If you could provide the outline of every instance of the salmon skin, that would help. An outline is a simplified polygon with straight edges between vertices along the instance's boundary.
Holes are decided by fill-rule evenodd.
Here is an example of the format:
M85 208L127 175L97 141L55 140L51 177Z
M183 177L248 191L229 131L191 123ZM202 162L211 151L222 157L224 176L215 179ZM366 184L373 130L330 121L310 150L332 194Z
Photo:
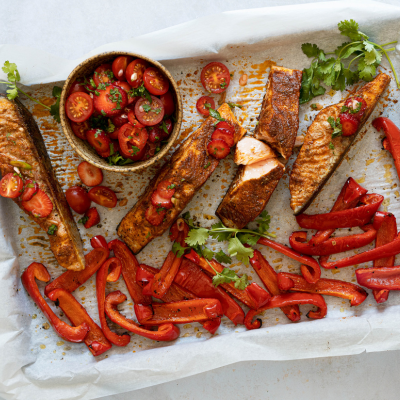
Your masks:
M56 177L40 131L32 115L18 100L10 101L4 96L0 94L0 169L2 176L15 171L10 161L23 161L29 164L32 168L31 170L19 169L24 181L30 179L36 181L41 189L47 194L53 204L53 209L50 215L44 218L35 217L22 208L20 196L13 199L16 204L30 216L46 233L51 225L56 225L57 229L54 234L48 235L50 243L50 248L59 264L64 268L76 271L84 269L85 265L81 238L77 227L65 198L63 191Z
M339 116L344 102L339 103L325 108L319 112L308 129L304 141L303 145L293 166L290 178L289 185L291 196L291 207L296 215L305 211L314 199L335 170L338 167L362 128L374 109L380 97L390 83L390 77L386 74L382 73L376 76L374 80L366 84L351 96L361 97L367 102L367 108L360 122L359 128L354 135L345 137L339 136L332 138L333 129L328 121L329 116L336 120ZM330 149L330 143L335 147Z
M122 220L117 228L117 234L130 248L136 254L155 238L162 235L171 225L191 200L196 193L207 180L220 162L208 154L207 147L215 128L214 124L219 121L209 116L202 124L173 154L170 161L165 164L151 181L135 205ZM162 223L158 226L154 226L148 222L145 216L146 211L151 204L151 196L158 183L165 180L175 185L174 206L168 210ZM221 116L235 128L235 140L239 140L247 131L241 127L228 105L224 103L218 110Z

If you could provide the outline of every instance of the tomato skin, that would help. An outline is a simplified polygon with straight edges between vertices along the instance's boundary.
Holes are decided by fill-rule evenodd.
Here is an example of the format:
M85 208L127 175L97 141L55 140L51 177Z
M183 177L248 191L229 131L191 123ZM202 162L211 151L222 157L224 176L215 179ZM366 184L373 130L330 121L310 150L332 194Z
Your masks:
M91 188L88 194L88 195L90 199L91 200L97 204L110 208L114 208L116 206L117 202L117 198L115 192L113 191L109 188L102 186L98 186Z
M212 141L214 139L220 139L224 141L230 147L232 147L234 144L234 135L230 132L223 129L216 129L213 133L211 137Z
M96 86L97 87L102 83L111 83L115 81L114 76L112 72L112 68L111 64L103 64L96 68L96 69L93 75L93 79Z
M165 113L165 115L171 116L174 112L175 110L175 104L173 96L171 92L172 91L167 91L166 93L160 96L160 99L164 107Z
M101 169L85 161L84 161L79 164L79 165L77 169L78 174L83 183L87 186L92 187L99 185L100 185L103 180L103 174Z
M144 98L138 100L135 106L135 114L138 121L142 124L146 126L152 126L156 125L161 122L164 116L164 109L160 99L154 96L151 96L152 101L151 105L148 100ZM151 107L150 111L146 112L143 107L145 106L149 106Z
M119 128L125 124L129 122L127 112L126 114L125 111L121 114L111 118L112 123L116 126L115 127Z
M70 120L74 122L79 123L86 121L93 113L93 101L90 96L90 95L84 92L73 92L68 98L65 105L67 115Z
M127 67L125 73L126 79L129 85L134 88L137 88L142 84L143 80L143 75L148 65L149 64L145 61L141 59L136 59L130 63Z
M169 86L169 82L166 76L164 76L160 70L153 67L151 67L146 69L143 75L143 79L145 88L153 95L160 96L168 92Z
M83 140L87 140L86 136L86 132L91 129L88 121L83 121L85 122L78 123L71 121L70 124L74 134L79 138Z
M215 109L215 103L213 99L211 97L207 96L203 96L199 98L196 104L196 108L199 113L207 117L210 115L209 108L208 110L205 106L206 103L210 104L211 108Z
M142 124L137 121L134 110L129 110L128 115L128 117L129 123L135 127L139 128L143 128L146 127Z
M150 143L155 143L160 141L163 137L163 132L164 134L166 133L162 131L162 129L157 125L152 127L151 128L148 133L149 134L149 138L148 139Z
M126 107L128 102L127 98L127 94L125 90L115 85L110 85L104 90L98 90L99 94L94 96L93 100L95 109L103 115L110 117L116 116L121 114L122 110Z
M112 71L116 79L122 81L126 81L125 72L128 65L132 62L133 58L134 57L128 56L119 56L113 61L112 66Z
M87 88L81 83L83 82L82 78L77 78L72 84L70 89L68 93L68 96L76 92L83 92L88 93ZM78 82L81 80L82 82Z
M91 202L87 192L83 187L79 186L74 186L66 190L66 199L69 205L73 210L79 214L83 214L90 208Z
M229 69L223 64L219 62L213 62L206 65L203 69L201 73L201 82L203 86L208 92L217 93L221 93L226 90L230 83L230 76Z
M26 180L25 183L24 190L21 197L22 202L23 201L27 201L31 200L34 195L37 194L38 190L39 190L39 186L37 183L30 179Z
M172 133L173 129L173 124L171 120L172 119L167 119L164 121L167 128L168 134L169 136Z
M93 237L90 239L91 246L94 248L103 248L108 249L108 247L107 243L105 239L102 235L98 235Z
M214 139L209 142L209 143L207 147L208 153L213 157L217 159L222 159L226 157L230 152L230 148L227 143L223 140L219 139Z
M121 155L126 158L129 158L133 160L138 160L139 154L143 155L142 151L144 148L148 138L147 132L145 128L136 128L128 123L119 129L118 139Z
M23 190L23 185L24 187L23 181L18 174L14 173L8 173L1 179L0 184L0 196L8 198L16 198L20 196Z
M98 152L103 153L109 150L110 145L111 141L107 134L103 131L99 129L92 129L86 132L87 142Z

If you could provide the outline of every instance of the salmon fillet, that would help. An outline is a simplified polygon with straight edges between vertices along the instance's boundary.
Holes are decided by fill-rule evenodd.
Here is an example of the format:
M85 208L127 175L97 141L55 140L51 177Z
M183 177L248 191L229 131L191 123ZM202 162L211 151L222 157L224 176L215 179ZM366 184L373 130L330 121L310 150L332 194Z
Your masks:
M367 107L358 129L354 135L346 137L342 136L338 136L332 139L332 134L333 130L328 121L328 117L338 118L344 102L339 103L325 108L319 112L308 129L304 141L304 143L294 164L291 172L289 185L291 196L291 207L294 211L295 215L305 211L338 166L354 141L358 133L363 127L390 81L390 77L386 74L379 74L374 80L364 85L361 89L354 93L354 97L361 97L367 102ZM333 143L334 149L329 148L330 141Z
M55 175L42 137L38 127L31 114L18 100L11 101L0 95L0 169L2 176L15 171L10 161L23 161L29 164L32 168L31 170L19 169L24 181L32 178L48 196L53 204L53 209L50 215L44 218L34 217L31 213L27 213L31 219L36 222L46 233L51 225L56 225L57 229L54 235L48 235L52 252L60 265L65 268L76 271L84 269L85 265L82 243L80 235L63 192ZM22 209L20 197L12 199Z
M291 156L296 138L299 124L298 113L299 115L299 100L302 75L302 71L289 69L284 67L272 66L270 71L265 93L259 118L259 122L255 130L255 137L266 142L275 150L283 156L286 160Z
M258 140L248 136L246 136L238 142L235 151L234 162L238 165L247 165L261 161L270 158L276 157L275 153L269 146L262 142Z
M122 220L117 228L117 233L120 237L130 248L136 254L157 236L161 236L172 224L200 188L207 180L220 162L208 154L207 147L214 129L214 124L218 121L209 116L202 124L174 153L170 161L165 164L152 180L134 206ZM158 185L163 179L175 184L174 206L168 210L162 223L158 226L154 226L148 222L145 216L146 211L151 204L151 195ZM235 127L235 140L239 140L244 134L246 130L240 126L229 106L225 103L218 110L221 116Z

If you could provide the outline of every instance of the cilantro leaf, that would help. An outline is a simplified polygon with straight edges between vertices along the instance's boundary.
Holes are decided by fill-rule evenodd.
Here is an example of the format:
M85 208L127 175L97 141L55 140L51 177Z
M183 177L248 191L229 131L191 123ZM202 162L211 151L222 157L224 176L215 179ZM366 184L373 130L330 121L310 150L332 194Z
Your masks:
M206 103L204 104L205 108L207 108L209 110L210 116L218 120L219 121L225 121L225 119L221 117L220 113L216 110L212 109L210 104Z
M245 274L240 278L238 277L234 271L227 268L223 268L222 272L218 273L214 276L212 281L215 287L216 286L220 285L218 284L235 282L235 288L240 289L238 290L243 290L249 285L247 275Z
M188 236L185 240L186 243L190 246L201 245L205 244L209 236L209 232L207 229L203 228L199 228L197 229L191 229L188 234Z
M172 247L172 250L175 255L179 258L180 258L184 255L185 251L188 248L183 247L177 242L175 241Z
M60 99L62 90L60 87L56 86L54 86L52 92L53 97L54 97L57 99L55 105L54 103L51 107L50 105L50 113L56 121L60 123L60 109L59 111L60 105Z
M232 232L213 232L213 230L222 229L226 227L221 223L223 222L218 222L220 223L213 224L210 231L210 235L215 239L216 239L220 242L228 240L229 236L230 238L232 234Z
M254 252L252 248L248 248L243 245L237 237L233 237L229 239L228 246L228 250L229 254L233 257L235 257L246 265L250 264L249 263L249 258L253 258Z
M359 26L357 22L352 19L348 20L345 20L338 23L338 28L342 35L347 36L353 41L356 41L364 39L364 38L369 39L366 35L359 31Z
M214 256L214 252L210 249L207 247L203 247L202 250L202 255L208 260L212 260Z
M12 100L15 99L18 95L18 90L16 86L15 85L13 86L9 85L10 89L9 89L6 91L8 100Z
M316 58L318 57L321 50L319 48L316 44L307 43L303 43L301 47L302 50L305 55L310 58Z
M19 82L20 80L20 75L18 71L17 66L15 63L10 63L9 61L5 61L4 65L2 68L3 72L7 74L7 78L9 82Z
M257 244L259 238L258 236L247 233L238 233L237 236L241 243L251 245L249 246L253 246Z
M219 252L215 253L215 257L217 261L221 263L230 264L232 263L232 259L226 254L221 250Z
M374 64L368 65L366 64L365 59L361 59L358 64L359 77L364 80L368 82L372 80L376 73L376 68Z

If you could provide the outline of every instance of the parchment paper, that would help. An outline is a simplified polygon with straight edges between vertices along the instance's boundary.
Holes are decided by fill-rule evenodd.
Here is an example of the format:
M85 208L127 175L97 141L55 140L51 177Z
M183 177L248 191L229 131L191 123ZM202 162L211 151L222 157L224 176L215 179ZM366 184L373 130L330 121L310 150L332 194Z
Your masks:
M213 337L198 324L181 325L181 337L173 343L159 343L134 335L126 348L113 348L102 356L94 358L84 344L73 344L62 341L49 327L44 317L26 293L19 280L23 270L34 260L44 263L54 278L63 272L50 252L46 235L11 201L0 197L0 395L7 399L90 399L130 391L195 374L243 360L284 360L356 354L361 352L400 349L400 295L391 291L388 302L377 306L371 294L361 307L350 308L349 301L327 296L328 314L324 320L311 321L304 317L309 307L302 306L302 321L295 324L289 322L280 310L269 310L263 317L263 329L248 332L243 326L235 327L225 316L217 334ZM195 101L204 94L199 78L201 68L210 60L223 61L234 75L226 96L227 100L245 105L243 110L236 109L237 116L248 130L254 129L256 118L259 111L269 68L274 63L287 67L302 69L311 62L300 50L301 43L312 42L329 51L345 40L337 31L336 24L343 19L355 18L360 24L362 29L379 44L399 39L400 8L367 1L354 1L278 7L225 13L204 18L134 39L102 46L83 57L109 50L131 50L163 61L180 86L184 104L184 120L178 145L202 120L195 110ZM311 207L310 212L328 212L347 177L352 176L371 192L381 193L386 197L381 209L390 211L400 218L398 177L391 158L381 145L381 137L371 126L372 119L382 113L399 123L398 106L399 93L393 81L346 158ZM55 81L60 85L79 60L68 61L31 49L3 44L0 48L0 65L6 60L17 63L24 84L34 85L26 89L34 96L51 103L51 90ZM114 189L120 201L111 211L99 206L102 227L80 228L86 251L91 250L89 238L100 233L110 240L116 237L116 225L136 201L155 171L154 167L141 173L114 174L106 172L103 184ZM41 107L21 97L33 113L43 134L54 167L64 189L80 182L75 168L81 160L71 149L61 130ZM217 221L214 213L235 174L236 168L230 156L224 160L187 208L205 227ZM277 234L277 242L288 243L288 235L298 228L289 205L288 175L284 175L266 208L272 217L271 231ZM166 234L149 244L138 256L139 261L159 268L171 246ZM93 278L73 294L85 307L94 320L98 322ZM277 271L299 272L298 263L262 246L258 247ZM336 271L323 271L322 276L355 282L354 266ZM301 106L299 132L305 132L316 113L306 104ZM314 101L324 105L335 103L349 93L330 92ZM236 263L231 267L241 273L247 273L253 281L260 282L253 268ZM133 305L130 299L122 307L122 313L134 319ZM237 84L242 72L249 74L249 84L243 88ZM128 294L123 281L108 287L109 291L119 289ZM399 52L391 52L393 62L400 73ZM387 62L383 61L380 69L392 75ZM289 172L297 151L287 166ZM216 250L220 244L210 243Z

